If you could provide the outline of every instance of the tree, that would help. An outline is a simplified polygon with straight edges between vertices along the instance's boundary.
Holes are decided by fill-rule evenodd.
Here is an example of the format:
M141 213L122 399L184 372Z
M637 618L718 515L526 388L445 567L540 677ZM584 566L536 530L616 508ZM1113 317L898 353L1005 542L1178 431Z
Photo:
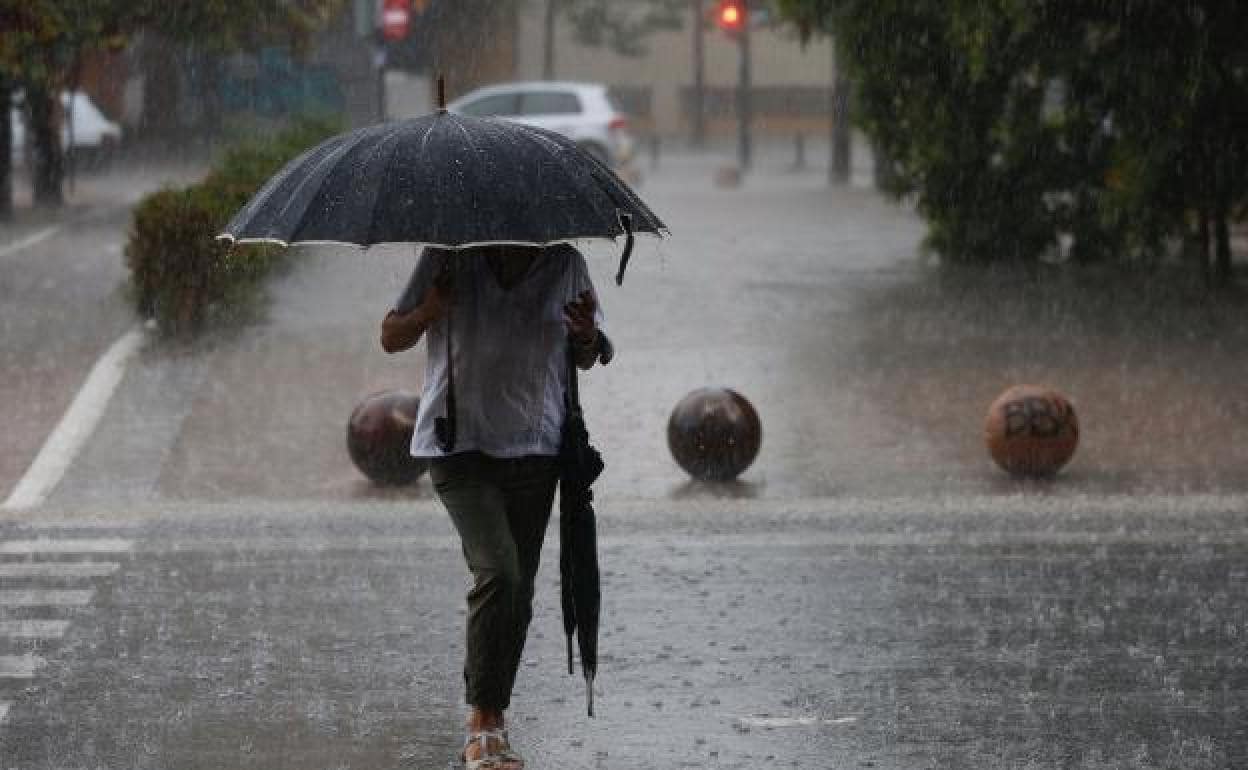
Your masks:
M1231 5L1210 0L1074 3L998 0L781 0L781 11L805 30L836 29L838 53L856 83L859 122L891 160L890 191L912 197L930 225L928 243L950 261L1035 260L1069 238L1071 257L1081 260L1163 254L1175 238L1202 241L1206 262L1212 241L1214 278L1225 283L1230 275L1229 218L1248 193L1242 170L1248 155L1248 115L1234 107L1245 100L1248 23Z
M203 2L196 0L0 0L0 86L9 82L23 89L35 152L34 191L38 204L60 205L64 165L60 140L60 107L57 95L66 88L75 86L85 52L121 48L139 32L149 32L185 44L220 52L255 46L264 41L282 41L296 47L306 44L310 37L342 4L343 0L242 0ZM11 185L11 170L0 165L0 183L7 188ZM162 67L158 73L166 77L177 74L174 67ZM168 104L156 106L162 114L169 114Z
M687 0L642 0L625 4L608 0L546 0L561 11L570 23L576 40L584 45L596 47L604 46L624 56L643 56L647 51L646 38L655 31L681 29L690 9Z
M76 77L83 53L87 48L110 41L125 14L125 4L120 0L2 0L0 12L0 80L21 88L24 92L25 110L30 126L29 141L34 149L34 200L41 205L60 205L63 201L61 189L64 161L60 138L60 106L58 93ZM11 185L11 169L6 165L0 171L6 172L0 182L7 190Z

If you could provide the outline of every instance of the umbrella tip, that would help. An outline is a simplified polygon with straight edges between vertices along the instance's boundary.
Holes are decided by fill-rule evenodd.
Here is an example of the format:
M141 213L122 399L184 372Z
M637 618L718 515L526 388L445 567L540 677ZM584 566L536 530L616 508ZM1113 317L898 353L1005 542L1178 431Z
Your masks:
M437 87L438 109L441 111L446 111L445 77L440 73L437 80Z

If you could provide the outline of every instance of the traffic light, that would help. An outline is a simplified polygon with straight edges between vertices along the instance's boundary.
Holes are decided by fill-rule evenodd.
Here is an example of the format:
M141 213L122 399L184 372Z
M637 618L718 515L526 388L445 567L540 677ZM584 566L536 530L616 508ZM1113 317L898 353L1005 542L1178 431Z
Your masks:
M719 28L725 32L732 34L740 33L747 22L747 12L744 0L720 0L716 13L716 21Z

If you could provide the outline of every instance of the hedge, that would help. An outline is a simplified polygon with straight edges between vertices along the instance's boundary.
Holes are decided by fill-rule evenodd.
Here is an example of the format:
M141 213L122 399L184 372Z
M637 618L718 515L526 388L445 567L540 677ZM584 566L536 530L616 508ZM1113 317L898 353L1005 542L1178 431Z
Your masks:
M282 260L283 250L277 247L232 245L215 240L231 217L271 175L299 153L340 129L338 122L322 119L303 119L271 138L240 143L227 151L202 182L182 189L166 188L143 198L134 210L124 257L131 274L132 299L141 317L155 319L162 334L175 337L193 336L213 326L243 317L262 293L263 281Z

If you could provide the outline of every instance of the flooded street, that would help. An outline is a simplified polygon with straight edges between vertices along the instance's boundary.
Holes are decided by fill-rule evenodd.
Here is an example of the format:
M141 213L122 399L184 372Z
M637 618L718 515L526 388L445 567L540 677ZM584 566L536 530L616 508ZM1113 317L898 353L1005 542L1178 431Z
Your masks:
M1177 283L1154 289L1128 275L1066 274L1058 267L979 274L942 273L918 251L923 227L911 213L870 190L865 158L852 188L828 188L819 171L788 172L786 147L777 145L742 189L717 189L711 182L723 156L671 153L641 188L674 229L662 243L643 236L623 287L614 286L618 247L591 243L585 249L619 355L614 363L582 377L590 431L608 458L598 497L618 501L730 497L762 499L1040 493L1056 495L1248 492L1248 422L1238 385L1248 376L1248 323L1236 296L1204 301L1200 289ZM377 490L349 462L344 449L346 419L356 403L367 394L396 387L421 392L424 351L387 357L378 344L379 323L406 280L415 258L409 247L376 247L367 253L298 246L275 286L261 322L184 348L164 346L141 355L74 470L51 495L57 503L166 500L432 498L427 479L410 490ZM1019 483L994 467L982 442L986 407L1008 386L1020 383L1050 384L1072 399L1083 429L1079 449L1056 483ZM664 433L671 410L685 393L704 386L729 386L750 399L762 418L762 451L734 485L692 483L671 458Z
M788 173L779 147L737 191L713 186L717 156L671 152L640 188L674 231L669 242L642 241L622 289L612 285L617 250L595 245L588 256L619 357L582 378L589 427L609 466L597 487L604 599L597 720L584 720L581 681L565 674L553 543L547 550L516 697L513 738L536 768L1237 767L1248 761L1243 691L1248 531L1243 431L1244 325L1235 305L1191 305L1176 291L1099 302L1007 273L978 280L936 274L917 251L922 224L865 184L829 190L820 172ZM0 529L0 708L5 767L450 768L461 736L462 566L458 542L426 478L411 488L373 488L348 461L345 419L361 396L388 387L420 391L423 353L387 357L377 345L378 323L414 264L410 248L347 255L299 247L277 280L261 320L187 346L147 346L129 364L96 429L40 509L8 513ZM1074 400L1084 436L1072 465L1052 482L1016 482L992 466L981 439L986 405L1009 384L1036 381L1057 386ZM750 397L763 421L762 453L736 483L691 482L669 456L664 430L671 407L690 389L724 384ZM101 338L125 330L105 304L89 323ZM57 242L58 258L95 253L82 239ZM108 293L112 264L81 283ZM5 335L9 359L23 355L14 335ZM33 247L8 259L50 259Z
M1242 499L1054 500L980 498L926 503L847 501L773 508L755 501L623 511L603 506L604 625L597 719L585 721L580 679L566 675L552 548L539 580L536 619L520 672L512 729L518 744L538 767L633 768L704 767L902 768L1015 766L1229 768L1248 761L1243 696L1244 582L1248 540ZM460 738L459 678L462 566L455 537L440 509L390 503L256 505L184 505L98 520L7 523L0 532L5 603L5 756L9 767L449 767ZM56 641L21 639L15 630L37 622L66 624ZM37 592L42 610L15 606L20 591ZM52 567L51 577L18 570L39 563Z

